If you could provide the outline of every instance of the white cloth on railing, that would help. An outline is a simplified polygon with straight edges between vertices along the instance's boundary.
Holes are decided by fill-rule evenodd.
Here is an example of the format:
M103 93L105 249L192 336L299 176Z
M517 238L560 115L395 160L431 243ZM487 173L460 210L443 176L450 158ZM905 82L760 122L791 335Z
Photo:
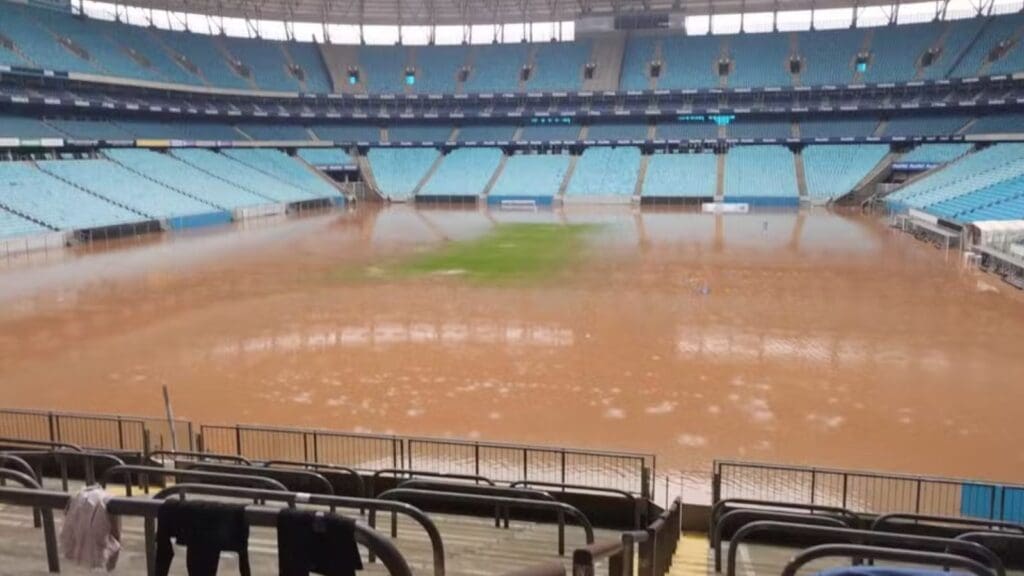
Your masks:
M111 496L99 486L93 485L84 488L70 498L65 511L65 517L60 536L60 542L65 558L80 566L92 569L104 569L110 572L115 568L121 548L120 537L120 518L107 512L106 505Z

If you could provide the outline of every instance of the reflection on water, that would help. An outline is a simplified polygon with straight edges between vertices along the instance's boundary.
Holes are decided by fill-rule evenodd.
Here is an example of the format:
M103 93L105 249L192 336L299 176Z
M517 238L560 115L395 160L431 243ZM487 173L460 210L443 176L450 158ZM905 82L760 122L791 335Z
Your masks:
M709 215L694 212L581 207L538 212L398 208L364 209L169 240L8 265L0 273L0 388L5 406L161 414L160 386L169 385L177 414L200 422L243 422L569 445L658 453L660 470L707 471L712 458L740 458L1017 480L1024 465L1024 449L1014 436L1024 398L1024 301L987 278L963 272L933 249L891 232L871 217L818 210ZM599 223L579 263L547 283L518 286L481 285L450 277L387 279L345 273L486 234L501 222ZM689 491L704 485L690 474Z

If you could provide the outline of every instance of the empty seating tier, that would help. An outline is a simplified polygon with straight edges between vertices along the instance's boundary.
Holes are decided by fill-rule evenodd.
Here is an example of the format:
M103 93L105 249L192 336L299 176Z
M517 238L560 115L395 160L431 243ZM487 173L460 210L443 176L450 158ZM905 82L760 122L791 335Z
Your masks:
M699 153L695 154L678 153L674 154L655 154L650 157L641 193L643 197L674 197L713 198L716 190L717 156L712 153Z
M725 186L725 199L746 202L757 202L769 204L788 204L797 202L798 190L793 154L786 148L779 146L743 146L732 149L726 157Z
M392 200L407 200L412 196L416 188L438 158L439 152L431 148L390 149L374 148L369 151L368 158L373 170L374 178L381 193Z
M301 189L316 198L331 198L337 200L341 200L341 193L336 187L312 171L299 160L277 150L263 148L261 149L224 149L222 153L249 167L267 174ZM316 151L320 157L326 152L330 154L327 159L332 161L337 160L342 164L354 164L353 160L343 151L336 149L299 149L299 156Z
M888 146L877 144L856 145L808 146L802 153L808 196L813 200L830 200L847 194L872 171L888 153Z
M584 151L578 160L566 192L570 196L631 196L635 192L641 159L641 152L639 148L631 147L591 147Z
M425 196L448 196L453 197L481 195L498 167L502 157L502 151L497 148L463 148L454 150L445 156L440 165L419 193Z
M246 164L237 161L229 157L210 150L200 149L176 149L171 152L175 157L216 178L224 179L226 183L270 200L283 203L301 202L316 199L314 195L291 184L262 172Z
M526 198L550 198L557 195L568 170L570 159L568 155L554 154L518 154L510 157L489 195L493 197Z

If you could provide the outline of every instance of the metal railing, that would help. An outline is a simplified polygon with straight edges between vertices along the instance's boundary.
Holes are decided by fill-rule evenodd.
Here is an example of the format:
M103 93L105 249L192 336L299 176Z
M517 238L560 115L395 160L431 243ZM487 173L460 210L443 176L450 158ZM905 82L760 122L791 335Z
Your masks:
M207 481L212 484L218 483L246 487L256 487L279 491L288 492L287 488L277 480L260 476L177 469L147 466L129 465L125 466L115 466L106 470L100 478L100 482L104 487L116 477L124 477L126 497L132 497L133 476L138 477L146 491L149 486L149 477L170 477L182 482L195 481Z
M0 409L0 436L15 439L68 443L89 448L143 452L153 447L170 446L170 427L165 419L130 417L118 415L90 414L66 412L12 409ZM192 427L188 421L176 421L174 433L178 436L179 448L191 447ZM151 435L147 443L146 433L147 429Z
M236 425L232 426L202 424L200 428L200 451L242 456L252 460L286 460L343 465L358 469L370 470L402 467L404 459L404 443L398 438L393 436L336 432L327 430Z
M972 559L952 554L906 550L859 545L841 544L827 544L806 549L794 557L783 569L782 576L795 576L801 567L815 560L830 557L845 557L884 560L911 564L958 568L972 572L977 576L996 576L993 570Z
M1024 486L997 484L959 479L782 465L736 461L716 461L713 466L712 485L712 502L733 498L743 498L828 505L844 508L858 513L883 514L902 512L943 516L986 516L992 519L1004 519L1007 512L1007 500L1017 493L1024 493ZM971 487L971 494L966 493L965 486ZM981 506L964 506L972 502Z

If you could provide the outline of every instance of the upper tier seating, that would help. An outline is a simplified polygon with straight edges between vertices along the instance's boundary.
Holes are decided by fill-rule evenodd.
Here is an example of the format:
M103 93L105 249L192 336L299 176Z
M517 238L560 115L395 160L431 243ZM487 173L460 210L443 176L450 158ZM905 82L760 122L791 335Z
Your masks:
M533 63L532 74L526 85L526 91L555 91L566 90L577 91L582 89L583 81L583 69L590 59L592 44L588 41L575 41L577 42L537 44Z
M719 128L717 124L708 121L706 122L689 122L667 123L658 123L654 138L664 140L713 140L718 138Z
M230 125L211 122L200 122L182 121L164 122L140 120L118 120L116 124L137 138L144 139L170 139L220 141L241 141L247 139Z
M254 169L267 174L301 189L316 198L338 198L342 193L334 186L312 171L299 160L277 150L265 148L238 149L224 149L222 153ZM332 156L337 155L342 164L352 164L356 163L346 154L338 149L321 149L314 150L322 152L332 152ZM305 158L305 154L312 153L314 149L300 149L298 153Z
M304 42L289 42L282 45L290 57L291 61L303 71L305 86L305 92L312 93L328 93L332 91L331 82L325 67L317 45Z
M345 150L338 148L301 148L297 150L297 155L304 161L313 166L331 166L354 165L355 161L349 155Z
M971 77L979 75L986 66L987 59L992 49L1001 42L1013 39L1024 23L1024 15L1016 13L990 18L979 37L964 54L951 72L951 76L958 77ZM1019 71L1024 63L1024 52L1020 47L1020 42L1015 42L1009 52L988 67L988 74L999 74Z
M716 188L717 156L712 153L689 154L685 153L658 153L650 157L642 188L641 195L647 197L714 197Z
M66 135L55 129L43 121L35 118L19 116L0 114L0 138L16 138L27 139L50 138L64 138Z
M662 39L661 58L664 64L656 86L661 89L687 89L719 86L717 63L722 55L722 38L717 36L677 37L668 35Z
M210 84L226 88L241 89L252 89L251 85L231 68L217 43L218 39L210 36L161 30L150 31L163 43L193 64Z
M590 125L585 139L590 141L613 140L646 140L648 133L648 124L644 123L613 123L609 124L598 124Z
M529 124L523 127L519 140L525 141L573 141L578 140L580 132L580 126L573 124Z
M420 195L433 196L477 196L483 193L489 181L498 167L502 157L502 151L497 148L458 148L446 155L438 168L421 191Z
M530 49L529 45L519 44L509 45L484 45L475 47L471 71L464 86L466 93L511 92L519 92L519 78L521 69L525 65Z
M282 203L300 202L314 199L316 196L291 184L268 175L230 157L205 149L175 149L170 153L175 157L217 178L224 180L232 185L263 197Z
M788 119L768 120L761 119L753 120L740 118L726 126L727 139L766 138L785 139L792 137L792 124Z
M170 155L142 149L108 149L104 153L108 157L129 169L174 190L187 193L211 205L228 210L260 205L271 204L268 199L254 194L218 178L213 177Z
M296 92L301 91L301 83L288 71L288 62L283 51L284 45L278 42L268 42L258 39L227 37L220 38L226 51L237 61L248 67L252 79L260 89L275 91Z
M1006 113L1004 114L995 114L979 117L966 131L967 134L986 134L1009 133L1017 133L1024 132L1024 114L1020 113Z
M832 200L848 193L888 154L889 146L881 144L858 144L856 145L814 145L806 147L802 152L808 196L814 200Z
M944 23L934 23L891 25L871 29L872 34L870 63L867 70L862 76L863 81L873 83L906 81L916 77L916 65L919 59L938 39L942 31Z
M733 66L728 78L728 87L792 86L792 78L789 72L789 62L791 53L789 35L783 34L740 34L725 37L728 52L733 60Z
M327 124L323 125L313 125L310 128L320 140L340 142L370 142L374 143L382 141L381 131L379 127L371 125L364 125L356 124L350 125Z
M796 34L799 53L803 62L800 78L800 86L841 85L853 83L855 59L864 42L865 31L858 29L837 30L800 32Z
M156 219L164 219L213 212L214 208L207 204L168 188L131 171L116 163L103 159L90 159L88 160L62 160L39 162L39 167L45 171L104 198Z
M147 61L155 72L166 82L190 85L204 85L203 80L183 67L174 58L159 42L154 34L148 29L135 26L124 26L112 24L109 30L110 35L126 48L130 48Z
M800 120L799 125L801 138L830 138L853 137L868 137L873 135L879 123L878 118L868 117L836 117L836 118Z
M649 73L649 65L654 58L656 48L660 42L659 38L644 36L629 37L626 44L623 59L620 86L623 90L647 90L650 82Z
M588 147L578 160L566 192L570 196L600 196L611 195L630 196L634 194L640 168L641 152L639 148L626 146L628 147Z
M26 56L34 67L62 71L96 74L102 72L89 61L77 55L61 44L51 31L43 25L40 19L67 19L69 15L35 9L10 2L0 2L0 33L12 41L22 54Z
M968 20L955 22L946 24L947 32L941 46L941 50L937 58L930 66L924 67L922 78L931 80L940 79L948 76L952 70L958 59L976 38L986 22L986 18L973 18Z
M369 93L403 93L405 89L405 70L409 63L409 49L401 46L362 46L359 50L359 57L361 80Z
M503 171L490 192L490 196L521 197L553 197L557 195L569 167L570 159L569 155L555 154L542 155L536 154L515 154L508 159Z
M516 125L469 125L460 127L457 137L457 141L462 142L482 142L511 141L516 131Z
M38 169L28 162L0 162L0 203L20 213L25 214L55 229L76 230L113 226L144 221L146 217L96 197Z
M380 148L374 148L369 151L368 156L378 188L382 194L393 200L405 200L411 197L419 183L427 173L437 158L440 152L431 148L408 148L404 149Z
M726 157L725 184L725 199L798 197L798 189L793 154L787 149L781 146L742 146L731 149Z
M417 93L440 93L451 94L456 92L458 72L465 64L469 50L462 46L438 46L427 49L423 48L417 48L415 54L415 67L417 71L416 80L414 88Z
M29 220L0 208L0 238L28 235L42 233L49 231L47 228ZM0 204L3 204L3 200L0 196Z
M120 27L116 24L82 19L64 15L37 12L35 14L39 21L51 31L59 36L71 39L75 45L83 49L88 53L90 62L97 72L115 76L139 78L144 80L159 81L165 79L155 69L142 66L125 51L115 40Z
M898 161L903 162L944 163L955 160L967 152L972 148L972 144L966 143L924 143L902 156Z
M92 140L134 140L135 136L114 123L102 120L79 120L51 119L46 122L70 138Z
M939 136L956 134L970 119L968 116L955 114L946 116L900 117L889 120L882 135L887 136Z
M271 141L310 141L314 139L307 131L304 126L297 124L272 124L247 122L238 124L238 128L254 140Z
M389 127L388 132L388 141L393 143L398 142L447 142L452 132L452 127L449 125L411 125L405 124L403 125Z

